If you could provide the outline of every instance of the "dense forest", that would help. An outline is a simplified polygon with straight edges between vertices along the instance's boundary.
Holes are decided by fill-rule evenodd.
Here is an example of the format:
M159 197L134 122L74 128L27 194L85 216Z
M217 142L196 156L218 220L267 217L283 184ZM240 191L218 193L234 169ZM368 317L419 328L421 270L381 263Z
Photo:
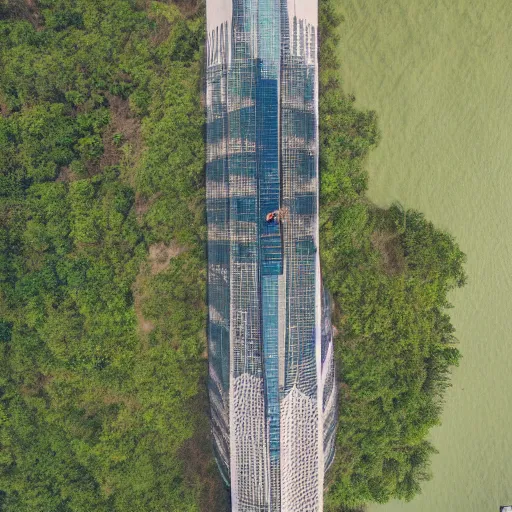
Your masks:
M0 509L11 512L224 511L228 501L210 452L206 374L204 109L201 101L204 29L204 1L153 2L141 0L0 0ZM324 278L334 298L340 398L337 458L329 477L325 509L333 512L393 498L412 499L428 475L428 460L434 449L426 439L430 428L439 423L444 389L449 385L449 370L460 359L447 310L449 291L465 282L464 257L451 236L438 230L419 213L394 204L388 211L376 208L365 197L368 178L364 163L379 138L375 113L355 110L353 98L343 93L336 53L340 18L333 0L321 0L321 223Z

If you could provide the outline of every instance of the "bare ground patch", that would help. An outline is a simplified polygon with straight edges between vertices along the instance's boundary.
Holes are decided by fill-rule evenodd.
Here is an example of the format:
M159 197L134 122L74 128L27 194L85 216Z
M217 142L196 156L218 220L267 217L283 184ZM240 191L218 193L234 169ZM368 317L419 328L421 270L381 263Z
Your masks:
M145 318L143 312L143 304L147 298L146 291L146 287L149 276L147 270L147 264L143 264L143 267L137 277L133 287L134 307L136 315L138 327L143 340L146 340L147 335L155 329L155 324L150 320Z
M149 253L147 259L141 266L140 270L133 287L134 307L140 334L143 340L147 340L147 335L151 333L156 327L155 323L144 316L143 309L143 305L148 298L148 283L153 275L155 275L167 269L170 263L171 259L178 256L187 250L185 247L179 246L176 242L172 242L168 246L163 243L154 244L149 247Z
M107 95L110 111L110 122L103 134L103 141L104 151L100 161L100 168L122 163L125 178L133 187L134 175L133 171L138 161L143 147L140 120L135 117L130 109L128 100L112 95Z
M153 33L151 37L151 41L156 47L162 43L167 40L170 35L171 30L171 26L170 22L166 19L161 16L156 18L155 23L155 28Z
M198 13L202 6L202 0L174 0L174 4L179 8L182 14L186 17L191 17Z
M59 174L56 179L55 181L58 182L70 182L74 181L78 178L77 177L70 168L69 166L66 166L61 168Z
M172 242L168 247L163 243L155 244L149 247L149 257L148 259L151 266L151 272L153 275L161 272L167 268L172 258L179 256L182 253L186 251L186 247L179 246L176 242Z
M405 269L406 263L401 244L400 245L399 235L389 231L375 231L371 237L372 246L380 253L383 270L389 275L396 275L402 273Z
M0 10L5 9L7 18L15 19L18 18L24 19L30 22L37 30L41 30L41 22L39 9L36 0L9 0L0 3Z

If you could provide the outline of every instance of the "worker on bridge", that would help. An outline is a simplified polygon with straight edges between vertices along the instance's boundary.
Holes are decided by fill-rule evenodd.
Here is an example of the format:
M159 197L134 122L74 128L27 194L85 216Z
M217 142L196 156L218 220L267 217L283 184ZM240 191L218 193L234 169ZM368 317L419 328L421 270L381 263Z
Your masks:
M266 221L269 225L273 223L277 224L283 221L285 217L285 210L283 209L279 209L272 212L269 212L266 216Z
M279 213L277 209L276 211L270 212L266 215L266 222L269 224L274 223L278 223L279 221Z

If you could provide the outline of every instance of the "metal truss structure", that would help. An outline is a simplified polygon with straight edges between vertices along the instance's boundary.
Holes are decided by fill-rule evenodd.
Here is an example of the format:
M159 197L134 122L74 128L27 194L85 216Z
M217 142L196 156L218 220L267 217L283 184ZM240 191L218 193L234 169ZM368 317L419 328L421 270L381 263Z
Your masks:
M336 387L329 299L322 286L318 245L318 111L317 4L312 0L207 0L208 37L207 42L207 210L208 220L209 386L212 426L217 463L226 482L231 488L233 512L311 512L322 511L324 474L333 460L336 419Z

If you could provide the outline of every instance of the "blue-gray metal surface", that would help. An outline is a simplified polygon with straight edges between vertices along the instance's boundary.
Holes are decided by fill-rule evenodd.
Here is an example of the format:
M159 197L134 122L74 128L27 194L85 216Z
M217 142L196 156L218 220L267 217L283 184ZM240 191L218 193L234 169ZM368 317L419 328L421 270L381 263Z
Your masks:
M316 19L307 19L317 8L308 0L298 0L292 7L301 11L305 17L290 14L289 0L207 0L208 16L207 73L207 170L209 349L211 415L216 457L223 477L231 485L233 511L317 511L322 509L323 473L333 460L336 419L336 398L329 299L322 290L318 251L318 138L316 38ZM266 215L276 211L276 219L268 223Z

